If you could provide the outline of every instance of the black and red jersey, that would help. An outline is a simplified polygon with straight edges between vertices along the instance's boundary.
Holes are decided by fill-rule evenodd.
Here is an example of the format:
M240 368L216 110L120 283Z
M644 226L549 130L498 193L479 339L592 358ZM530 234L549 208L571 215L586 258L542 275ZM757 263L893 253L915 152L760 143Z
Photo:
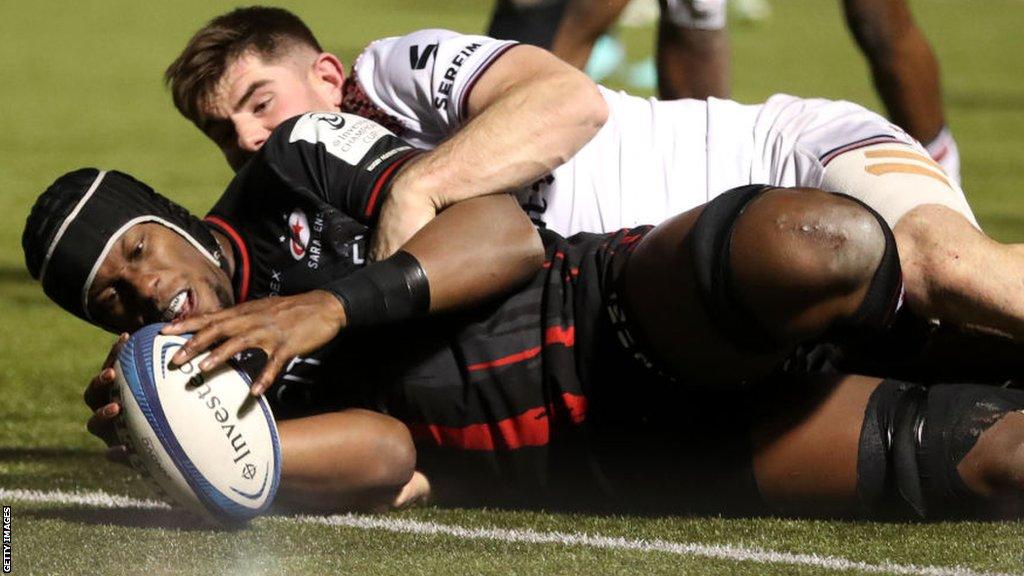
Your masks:
M603 235L583 233L567 239L541 229L546 252L545 265L527 286L504 298L465 312L431 317L401 325L347 331L316 356L294 360L267 394L279 419L356 406L381 410L407 423L416 441L420 466L433 476L447 478L439 486L465 486L469 477L491 503L501 499L601 492L602 474L590 456L590 441L609 423L643 420L646 407L629 405L656 379L626 354L607 309L630 251L649 227ZM234 284L239 300L302 293L363 267L367 238L393 173L417 151L372 122L352 115L310 114L284 122L239 174L206 219L233 241L237 263Z
M251 161L244 165L205 219L208 223L231 238L238 250L235 283L240 300L305 292L364 266L368 226L375 220L381 204L387 195L390 181L399 167L418 152L375 122L349 114L315 113L296 117L281 124Z

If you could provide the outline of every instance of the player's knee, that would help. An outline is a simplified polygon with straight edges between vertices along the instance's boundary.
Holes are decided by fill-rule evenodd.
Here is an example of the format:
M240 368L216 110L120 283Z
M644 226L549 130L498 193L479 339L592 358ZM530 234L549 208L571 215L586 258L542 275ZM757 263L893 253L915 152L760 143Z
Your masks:
M764 290L775 282L777 288L806 300L831 300L849 298L851 308L860 300L856 297L867 290L885 256L887 244L884 225L864 206L848 198L811 189L776 189L764 194L749 206L737 222L733 235L732 262L742 285Z
M974 491L983 496L996 497L1004 493L1024 497L1024 414L1018 412L1003 415L982 434L974 448L965 456L958 466L959 473Z
M886 380L874 391L866 407L858 458L858 496L869 511L888 513L912 513L924 517L942 517L996 513L1006 515L1000 506L1024 497L1024 416L1018 412L1024 407L1024 391L977 385L943 385L926 388L910 383Z
M742 349L768 351L814 336L833 326L844 322L857 326L881 327L887 325L901 289L899 262L890 230L876 213L854 199L809 189L774 189L762 186L747 186L728 191L705 206L690 235L697 285L710 316L717 319L726 334Z
M761 200L761 206L751 206L751 216L756 217L763 206L762 220L772 220L774 241L770 242L770 250L781 259L790 259L810 288L850 292L866 286L877 268L885 248L883 229L869 211L859 204L847 198L813 189L779 190L766 195Z

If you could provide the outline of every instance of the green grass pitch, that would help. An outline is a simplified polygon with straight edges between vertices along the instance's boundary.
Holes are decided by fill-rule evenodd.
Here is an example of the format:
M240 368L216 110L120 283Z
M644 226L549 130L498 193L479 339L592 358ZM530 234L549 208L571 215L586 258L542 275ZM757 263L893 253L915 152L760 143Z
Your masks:
M25 272L18 239L33 198L61 172L87 165L118 168L136 175L198 212L207 207L231 177L216 149L174 111L160 80L162 71L197 26L233 6L220 0L166 2L9 0L0 3L0 345L0 495L0 503L12 507L14 573L21 574L322 574L519 574L534 573L735 574L851 572L955 573L954 568L979 572L1024 573L1024 524L1014 523L903 524L757 519L609 517L426 508L387 516L346 518L346 527L280 518L261 519L246 530L229 533L191 529L158 510L106 508L14 498L17 490L37 490L49 495L93 491L145 499L150 495L131 473L104 461L100 444L85 432L81 392L113 339L51 306ZM999 240L1024 240L1024 1L917 0L912 4L941 61L949 122L962 150L965 189L984 227ZM863 63L843 25L837 0L771 0L775 16L762 26L733 26L734 97L751 103L778 91L855 100L879 109ZM481 32L490 11L490 0L336 0L286 3L309 22L326 47L348 61L371 39L429 26ZM651 30L631 29L622 32L634 60L650 51ZM743 561L730 551L761 550ZM791 554L773 562L764 551ZM383 522L378 527L352 527L363 521Z

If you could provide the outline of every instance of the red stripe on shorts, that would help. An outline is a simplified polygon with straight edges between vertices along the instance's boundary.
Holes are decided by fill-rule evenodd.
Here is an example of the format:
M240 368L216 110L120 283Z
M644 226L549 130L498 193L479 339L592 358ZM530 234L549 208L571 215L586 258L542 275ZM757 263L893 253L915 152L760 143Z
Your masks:
M537 407L511 417L494 422L474 424L458 427L418 423L408 425L413 437L419 441L425 441L440 447L485 451L504 450L513 450L524 447L545 446L550 440L550 421L547 408ZM563 392L562 399L570 414L570 418L573 423L581 423L585 417L587 402L585 397Z

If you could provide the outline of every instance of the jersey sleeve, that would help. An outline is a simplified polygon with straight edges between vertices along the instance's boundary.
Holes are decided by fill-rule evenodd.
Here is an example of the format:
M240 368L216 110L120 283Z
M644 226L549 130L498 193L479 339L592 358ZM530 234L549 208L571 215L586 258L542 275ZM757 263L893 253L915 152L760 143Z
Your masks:
M451 134L467 120L468 97L478 79L496 60L517 43L475 35L466 35L442 29L426 29L403 36L378 40L366 48L354 64L354 73L361 87L373 103L403 124L406 129L423 134Z
M377 123L355 115L342 113L308 113L282 123L274 132L253 160L261 164L288 192L312 195L326 202L360 222L371 223L377 218L380 206L390 190L390 185L400 166L420 152Z

